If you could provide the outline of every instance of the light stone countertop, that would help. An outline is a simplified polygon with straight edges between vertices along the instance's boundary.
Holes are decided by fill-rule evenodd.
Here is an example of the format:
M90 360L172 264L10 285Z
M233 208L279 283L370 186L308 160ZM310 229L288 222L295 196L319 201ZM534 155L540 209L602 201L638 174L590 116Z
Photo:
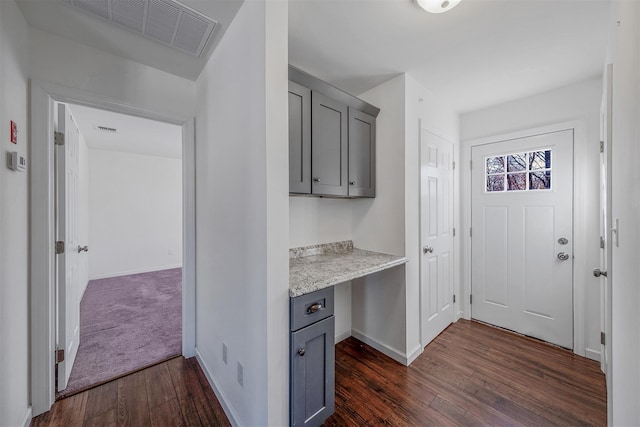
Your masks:
M295 297L374 273L406 263L409 260L405 257L375 252L354 248L351 241L340 242L290 249L290 262L289 293L290 297Z

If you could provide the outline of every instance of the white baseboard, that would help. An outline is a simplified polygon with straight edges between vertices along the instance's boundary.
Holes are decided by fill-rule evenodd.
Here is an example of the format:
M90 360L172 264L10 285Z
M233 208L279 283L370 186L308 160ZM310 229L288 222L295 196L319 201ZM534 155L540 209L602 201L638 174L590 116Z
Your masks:
M352 336L352 331L350 330L346 330L335 335L335 344L336 344L349 337Z
M398 350L377 341L365 335L360 331L353 329L351 330L352 336L377 350L400 363L408 367L408 358L406 354Z
M417 344L407 357L407 361L406 366L408 366L420 356L423 352L423 348L421 344Z
M132 270L123 272L108 273L93 275L89 277L89 280L96 280L101 279L118 277L130 275L135 274L146 273L165 270L178 268L182 268L182 263L177 265L173 265L152 267Z
M30 405L27 409L25 416L23 420L22 426L25 427L29 427L30 424L32 420L32 408Z
M240 418L235 410L229 401L228 397L218 385L213 376L212 372L204 361L197 347L195 350L197 360L214 392L230 422L232 426L236 427L241 425Z
M601 355L600 351L593 350L588 348L586 348L585 351L585 357L600 362L601 360Z

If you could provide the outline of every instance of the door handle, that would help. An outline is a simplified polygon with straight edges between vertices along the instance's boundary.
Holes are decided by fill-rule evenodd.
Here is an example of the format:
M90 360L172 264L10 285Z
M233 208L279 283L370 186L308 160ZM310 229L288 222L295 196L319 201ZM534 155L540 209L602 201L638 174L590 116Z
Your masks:
M84 252L88 252L88 246L84 245L86 246L80 246L79 244L78 248L78 252L80 253L84 251Z
M570 255L564 252L561 252L557 254L557 258L562 261L565 261L569 259Z
M433 247L425 246L423 248L423 253L425 254L429 253L433 253L434 250Z
M593 275L596 277L600 277L602 276L607 277L607 271L602 271L598 268L597 268L593 270Z

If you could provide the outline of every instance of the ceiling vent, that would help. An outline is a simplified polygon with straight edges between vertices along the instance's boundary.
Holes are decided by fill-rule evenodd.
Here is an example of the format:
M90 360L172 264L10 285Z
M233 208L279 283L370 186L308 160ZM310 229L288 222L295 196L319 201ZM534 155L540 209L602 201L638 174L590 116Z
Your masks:
M99 131L107 133L116 133L117 131L117 129L116 128L98 125L96 125L95 128Z
M76 8L109 21L159 42L195 56L201 57L212 40L217 22L174 0L62 0L66 3Z

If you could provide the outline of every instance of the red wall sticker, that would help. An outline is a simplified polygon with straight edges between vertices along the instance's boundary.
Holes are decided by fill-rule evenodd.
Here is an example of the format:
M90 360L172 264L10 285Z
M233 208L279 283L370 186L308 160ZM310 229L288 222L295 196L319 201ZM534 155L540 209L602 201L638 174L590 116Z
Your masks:
M14 121L10 121L10 141L15 144L17 144L17 140L18 134L17 125Z

